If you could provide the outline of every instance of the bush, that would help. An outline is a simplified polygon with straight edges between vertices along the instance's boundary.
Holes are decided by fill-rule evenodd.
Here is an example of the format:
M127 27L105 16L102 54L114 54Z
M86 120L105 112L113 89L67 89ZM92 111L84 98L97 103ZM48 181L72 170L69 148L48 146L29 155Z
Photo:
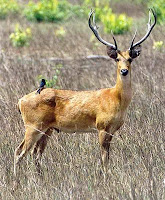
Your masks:
M100 21L102 22L104 26L104 30L106 33L110 33L112 30L114 34L122 34L130 30L132 23L132 18L128 17L124 14L117 15L113 13L111 7L110 9L109 0L89 0L85 0L85 3L86 7L90 6L95 8L95 19L96 21Z
M106 13L110 11L111 13L112 11L109 5L109 0L101 0L103 1L97 0L85 0L84 4L83 5L85 9L86 14L89 14L89 11L92 7L95 11L95 19L96 21L100 21L101 19L101 17L99 17L103 14L101 13L108 14Z
M33 21L38 21L38 22L42 21L53 22L57 22L63 20L67 18L67 15L70 5L67 1L63 0L64 1L52 0L42 0L37 3L35 3L32 1L29 2L26 7L24 11L24 14L28 20Z
M19 7L16 1L14 0L0 0L0 19L5 19L7 15L11 14L15 13L14 14L18 12L19 8Z
M165 22L165 1L163 0L154 0L156 1L151 1L148 3L148 7L150 8L154 8L154 9L156 12L157 16L157 20L158 24L159 24L163 25Z
M75 17L83 18L85 16L89 14L89 7L94 7L96 12L96 20L97 20L101 21L104 25L104 31L109 34L111 30L112 30L114 34L121 34L129 30L132 24L132 19L127 17L124 13L118 16L113 13L112 12L111 8L109 8L109 0L85 0L83 4L81 5L73 5L64 0L42 0L36 3L32 1L29 2L26 7L24 11L24 13L28 20L32 21L36 21L57 22L68 19L69 18L74 16Z
M163 50L165 46L163 41L155 41L153 45L153 49L161 51L163 51Z
M85 6L81 5L72 5L70 8L69 18L70 17L74 17L83 18L87 16L89 12L89 8L88 10Z
M36 78L40 81L42 80L40 79L45 79L46 83L46 87L50 88L54 88L59 89L60 88L59 85L58 81L60 73L60 71L63 66L62 64L57 64L57 66L56 64L54 68L53 66L53 70L55 70L55 75L50 79L49 80L44 77L43 75L40 75Z
M57 29L56 29L54 33L56 37L60 37L61 38L65 37L66 33L66 31L63 26L61 26Z
M13 45L13 46L18 47L28 46L29 44L29 42L32 36L31 35L31 30L30 28L26 28L25 30L22 29L18 23L15 27L15 32L10 35L10 39Z
M128 17L124 14L117 15L111 12L111 10L109 10L106 15L103 13L100 15L101 21L104 25L104 30L106 33L110 33L111 31L115 34L122 34L130 30L132 23L132 18Z

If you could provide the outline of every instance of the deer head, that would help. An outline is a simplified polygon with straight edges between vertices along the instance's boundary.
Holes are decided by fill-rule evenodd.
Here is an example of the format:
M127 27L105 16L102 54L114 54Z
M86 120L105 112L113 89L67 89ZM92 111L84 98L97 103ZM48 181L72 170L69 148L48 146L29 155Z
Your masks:
M93 10L92 9L89 15L89 26L98 40L102 43L107 46L107 53L109 57L113 59L117 62L118 70L122 76L127 76L128 73L131 65L131 63L133 60L135 58L139 56L141 52L141 44L147 39L154 27L156 23L157 19L156 15L153 9L150 9L149 11L149 15L148 28L147 32L143 38L134 44L134 42L136 35L137 32L135 32L134 36L131 42L131 44L128 50L124 52L121 52L118 48L117 43L113 34L112 35L114 42L114 44L109 43L102 39L99 35L98 31L98 27L96 24L95 19L95 15ZM152 25L151 24L151 13L152 13L154 17L154 21ZM91 21L92 15L93 17L93 22L94 26L92 26Z

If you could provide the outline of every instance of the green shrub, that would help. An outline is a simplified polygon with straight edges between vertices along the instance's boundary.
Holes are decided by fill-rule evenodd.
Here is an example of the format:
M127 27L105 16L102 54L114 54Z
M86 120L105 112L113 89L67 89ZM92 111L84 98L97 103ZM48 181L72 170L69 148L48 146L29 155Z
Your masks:
M124 14L117 15L111 12L111 10L105 15L104 13L100 15L101 21L104 25L104 31L107 33L111 33L111 31L115 34L122 34L130 30L132 23L132 18L128 17Z
M66 31L63 26L61 26L57 28L54 33L56 37L62 38L65 37L66 33Z
M5 19L7 15L11 14L15 14L16 13L19 11L19 7L16 1L14 0L0 0L0 19Z
M109 4L109 0L85 0L83 5L85 9L85 13L88 14L89 14L90 9L93 8L95 11L95 19L96 21L100 21L101 19L101 15L104 14L102 13L107 14L107 12L112 12L112 11Z
M90 6L90 9L92 7L96 7L94 8L98 7L102 8L106 6L109 6L110 2L109 0L85 0L84 3L86 6Z
M154 9L156 12L157 16L157 20L158 24L162 24L161 25L165 24L165 1L163 0L158 0L152 1L150 0L148 4L149 9L150 8L154 8Z
M80 5L72 5L70 8L69 17L75 17L76 19L76 17L80 18L84 18L84 17L88 16L89 11L90 10L85 7L86 6Z
M24 11L24 14L28 20L33 21L38 21L38 22L42 21L53 22L57 22L66 19L68 15L67 15L70 5L67 1L63 0L60 1L56 0L42 0L36 3L32 1L29 2L26 7Z
M43 75L39 75L37 78L40 82L41 80L41 79L45 79L45 81L46 81L46 87L50 88L54 88L59 89L60 88L58 82L59 77L60 73L60 71L63 66L62 64L58 64L54 66L53 69L54 71L55 69L55 74L52 78L48 80L49 79L46 79L45 78Z
M19 24L16 24L14 33L11 33L10 35L10 39L13 45L13 46L18 47L28 46L29 44L29 42L32 36L31 35L31 30L30 28L26 28L25 30L22 29Z
M55 75L51 78L53 79L47 80L46 81L46 86L49 88L53 88L54 87L59 88L57 85L58 80L58 76L56 75Z
M161 51L163 51L165 46L163 41L155 41L153 45L153 49Z
M132 23L132 18L128 17L124 14L117 15L113 13L111 8L110 7L110 1L108 0L85 0L85 4L87 8L88 7L90 6L94 8L95 12L95 19L96 21L100 21L103 23L104 27L104 31L107 33L111 33L112 30L114 34L122 34L130 30ZM89 13L89 10L88 11Z

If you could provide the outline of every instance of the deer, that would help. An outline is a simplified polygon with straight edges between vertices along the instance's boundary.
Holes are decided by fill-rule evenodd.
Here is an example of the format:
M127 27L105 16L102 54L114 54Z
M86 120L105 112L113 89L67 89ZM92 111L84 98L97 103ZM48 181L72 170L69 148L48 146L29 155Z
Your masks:
M129 49L125 51L119 51L114 35L112 35L114 42L114 44L107 42L100 37L98 31L98 27L95 21L95 14L92 9L89 15L88 24L98 41L106 46L108 56L116 62L117 68L117 77L115 86L110 88L105 88L89 91L82 91L66 90L50 88L44 88L38 93L34 91L22 97L18 102L18 107L24 123L25 129L25 135L23 140L15 150L14 155L14 174L16 178L18 175L18 166L23 157L32 149L32 154L34 157L37 168L41 168L39 162L47 144L48 140L51 136L54 129L59 132L74 133L84 132L87 133L97 129L101 153L101 162L105 171L108 163L110 143L116 131L123 125L125 118L127 109L131 101L132 96L131 77L131 64L134 59L140 55L141 51L141 44L148 38L156 23L157 17L153 9L149 9L149 18L147 31L143 38L138 41L139 42L134 43L137 31L135 33L131 42ZM153 16L153 20L151 20L151 13ZM93 23L91 22L93 17Z

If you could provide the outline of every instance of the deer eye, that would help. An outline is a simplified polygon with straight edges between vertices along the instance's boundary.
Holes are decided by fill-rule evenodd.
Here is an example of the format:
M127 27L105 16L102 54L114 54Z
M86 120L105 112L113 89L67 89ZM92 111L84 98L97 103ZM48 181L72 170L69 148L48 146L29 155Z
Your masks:
M132 58L129 58L128 61L130 64L132 62Z
M116 58L116 62L119 62L119 60L120 59Z

